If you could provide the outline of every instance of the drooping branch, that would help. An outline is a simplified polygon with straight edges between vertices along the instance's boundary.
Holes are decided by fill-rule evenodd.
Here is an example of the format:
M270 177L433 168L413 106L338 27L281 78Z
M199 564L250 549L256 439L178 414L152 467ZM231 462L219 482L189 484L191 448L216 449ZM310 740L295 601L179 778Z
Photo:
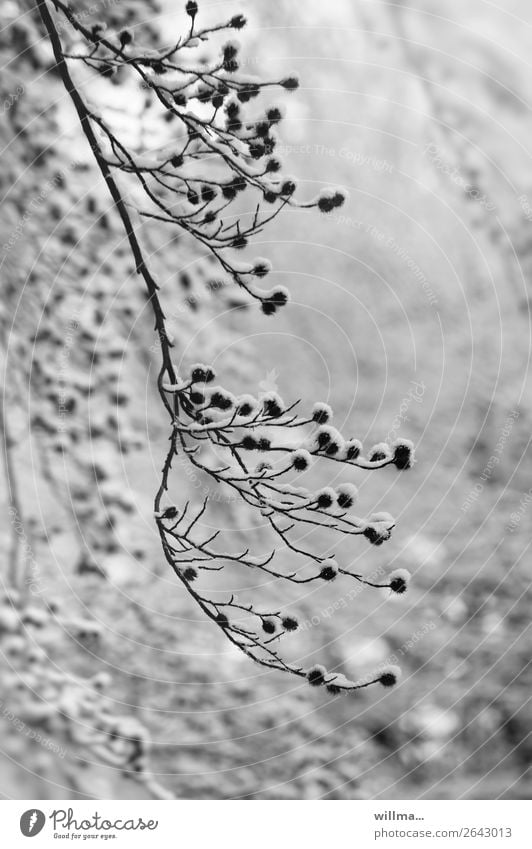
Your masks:
M145 261L128 209L104 156L93 129L89 111L70 74L62 49L60 38L47 4L46 0L37 0L37 5L52 46L57 67L65 87L73 102L83 131L107 186L123 225L135 261L137 273L142 276L149 294L150 302L155 318L155 328L159 335L164 368L170 378L175 380L175 375L170 354L170 343L165 332L164 315L157 293L158 287Z
M187 376L179 376L172 362L172 344L166 325L157 283L147 263L129 209L134 204L142 217L180 228L215 256L221 269L271 316L288 302L288 291L281 286L265 291L254 282L267 276L272 266L262 257L249 264L235 260L232 252L242 249L289 205L328 213L344 203L345 193L336 189L323 191L310 203L297 202L295 180L280 176L281 162L274 156L275 128L283 116L278 107L269 107L260 119L246 123L241 106L256 98L262 89L278 84L289 92L298 87L294 76L275 82L253 82L238 78L238 48L232 41L223 46L221 59L192 64L183 54L202 45L214 34L246 25L241 14L218 26L197 29L198 4L187 2L190 31L170 47L154 51L135 47L129 30L108 37L101 26L85 27L64 1L51 0L57 11L64 16L83 43L70 51L64 48L46 0L36 2L53 49L56 64L124 228L140 276L144 279L160 343L159 395L170 421L169 445L154 503L154 513L165 559L201 609L245 655L263 666L307 678L312 685L326 685L331 693L361 689L377 682L390 687L397 679L397 671L390 668L355 682L317 666L306 670L283 659L276 644L299 625L295 616L230 599L220 602L207 597L193 584L203 571L220 571L226 564L262 571L271 577L296 584L334 580L340 575L399 595L406 591L409 576L403 569L392 573L379 585L338 564L334 557L316 553L301 546L293 529L318 528L344 538L360 536L377 546L389 539L396 521L386 512L362 518L350 514L358 493L353 483L313 491L291 482L319 459L366 471L391 466L406 470L413 462L413 445L407 440L376 444L366 455L359 439L346 439L331 425L332 411L326 404L316 404L309 416L296 414L297 403L286 405L276 393L236 396L221 386L212 386L215 376L210 366L196 365ZM199 523L208 506L208 498L198 510L163 503L169 491L173 460L179 453L220 487L226 487L263 518L282 551L287 551L302 564L290 572L276 565L277 549L259 556L226 550L219 541L220 532L202 536ZM170 122L177 121L183 133L155 158L126 144L81 93L70 72L69 63L80 63L105 77L131 71ZM233 202L246 191L256 195L255 212L247 217L230 212ZM132 179L140 198L127 200L116 178ZM208 446L218 458L213 465L202 454ZM268 458L252 464L249 457L256 452ZM294 432L300 443L294 447Z

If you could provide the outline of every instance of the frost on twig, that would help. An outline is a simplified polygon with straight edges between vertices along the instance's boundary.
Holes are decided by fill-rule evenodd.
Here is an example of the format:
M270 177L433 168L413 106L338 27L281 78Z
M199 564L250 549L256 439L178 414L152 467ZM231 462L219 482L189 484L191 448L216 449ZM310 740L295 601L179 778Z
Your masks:
M201 574L220 571L227 565L262 573L277 581L306 584L346 579L402 596L407 587L408 574L403 571L378 584L347 568L327 552L317 552L300 542L298 529L319 528L333 539L360 536L363 543L379 546L389 539L396 521L386 512L359 517L354 511L358 491L353 483L313 490L293 483L312 463L339 463L349 470L408 469L413 461L413 445L407 440L378 444L366 451L359 439L343 436L332 424L333 412L327 404L316 404L310 413L299 412L299 402L285 403L275 392L239 395L216 383L214 371L207 363L194 366L189 374L178 374L171 353L176 342L167 326L156 280L136 229L138 217L184 233L216 260L222 273L269 317L288 304L290 292L283 286L265 287L271 264L261 257L245 262L240 254L286 207L313 208L326 215L344 204L347 194L339 188L324 189L313 199L300 201L296 181L282 174L282 163L276 154L277 128L284 116L279 105L254 106L263 90L278 87L291 94L299 86L296 76L258 82L240 71L240 47L233 39L221 41L214 55L207 50L212 39L242 30L247 22L240 13L217 25L203 27L197 2L186 3L186 25L180 37L170 35L167 44L156 49L143 46L142 31L110 32L101 25L85 26L66 1L51 0L57 14L73 35L65 47L46 0L36 0L53 48L56 64L124 228L137 270L145 284L160 344L159 396L169 419L169 444L154 505L154 516L166 560L201 609L246 656L263 666L292 674L327 688L333 694L361 689L377 682L390 687L399 679L397 669L381 671L355 682L317 666L307 670L286 660L279 647L283 638L298 628L297 617L284 610L265 610L258 602L243 603L230 594L221 602L202 590ZM248 547L236 553L225 549L219 531L205 535L200 522L208 509L209 497L200 505L167 503L172 489L172 465L178 453L210 479L214 488L227 488L265 521L276 544L259 556ZM120 75L134 77L147 98L156 103L172 130L169 143L157 152L130 143L87 99L71 73L81 66L113 82ZM284 564L287 551L298 566L289 571ZM240 197L246 197L245 214L234 210Z

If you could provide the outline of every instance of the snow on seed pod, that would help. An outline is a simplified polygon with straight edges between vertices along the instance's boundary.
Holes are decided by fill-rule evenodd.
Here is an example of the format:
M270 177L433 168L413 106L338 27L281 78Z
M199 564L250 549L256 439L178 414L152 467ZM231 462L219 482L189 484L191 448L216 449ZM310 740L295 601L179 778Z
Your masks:
M210 407L223 411L226 411L235 407L236 402L236 398L229 392L221 387L214 387L206 393L208 402Z
M253 265L251 273L256 277L263 278L272 271L272 266L271 262L267 259L259 257L253 261Z
M333 415L333 411L331 407L327 404L322 402L318 402L314 404L312 411L312 420L317 423L321 425L328 423L332 419Z
M263 144L255 142L256 143L250 142L248 147L249 151L249 155L255 160L259 160L265 156L268 152L266 146Z
M285 409L285 405L281 397L274 391L269 391L261 396L261 401L263 406L264 414L270 418L277 418L281 416Z
M363 449L362 443L357 439L350 439L345 442L344 451L344 455L346 460L351 461L356 460L360 455Z
M309 683L313 686L322 686L325 682L325 676L327 675L327 671L325 667L319 664L316 664L309 668L306 674L307 679Z
M291 454L292 466L298 471L304 471L310 466L312 459L311 454L305 449L297 449Z
M263 302L274 305L275 308L284 306L288 303L289 297L289 292L287 288L283 286L276 286L263 295Z
M344 449L345 444L341 434L338 433L337 438L333 440L331 440L325 448L323 452L326 456L333 457L340 459L343 459Z
M299 627L299 623L297 619L293 616L287 615L282 618L281 623L284 630L290 632L295 631Z
M379 462L391 459L392 455L390 447L387 443L382 442L377 444L372 447L369 453L368 459L372 462Z
M276 157L271 157L266 164L266 173L276 173L280 171L282 166L281 161Z
M278 106L272 106L267 109L266 114L267 119L270 124L276 124L280 122L284 117L282 108Z
M378 679L379 683L383 686L387 688L395 686L400 678L402 673L400 667L393 665L391 665L384 668L381 672Z
M339 446L343 444L343 439L340 433L334 427L327 425L320 425L316 432L312 438L312 445L315 451L323 451L333 443Z
M401 595L407 592L411 576L409 572L405 569L396 569L389 574L389 586L393 594Z
M290 197L296 192L297 188L297 184L294 178L285 178L282 183L280 189L280 193L282 197Z
M222 50L224 61L228 61L236 58L238 54L240 48L240 44L237 40L232 40L223 45Z
M338 567L336 563L331 557L321 562L320 579L327 581L332 581L337 577L338 573Z
M398 438L393 442L391 447L393 450L393 460L394 464L398 469L403 470L411 468L414 462L414 445L409 439Z
M255 132L258 137L263 137L267 136L269 129L269 125L266 121L262 120L263 121L258 121L254 124L247 125L249 130L254 128Z
M316 202L319 210L324 213L329 213L343 205L346 199L347 194L345 190L341 189L323 189L320 193Z
M337 499L338 506L343 509L349 509L356 501L358 497L358 488L353 484L347 482L336 487Z
M335 504L336 498L336 494L335 490L331 487L324 487L316 493L315 499L317 505L319 509L325 510L331 508Z
M257 402L255 398L250 395L246 394L238 397L236 404L237 411L239 415L245 418L249 418L256 410L257 406Z
M191 369L191 378L193 382L201 382L210 383L215 377L215 372L210 366L202 364L194 364Z
M364 528L363 534L370 543L374 545L379 546L390 538L391 534L391 529L386 527L383 523L376 523L375 525L369 524Z

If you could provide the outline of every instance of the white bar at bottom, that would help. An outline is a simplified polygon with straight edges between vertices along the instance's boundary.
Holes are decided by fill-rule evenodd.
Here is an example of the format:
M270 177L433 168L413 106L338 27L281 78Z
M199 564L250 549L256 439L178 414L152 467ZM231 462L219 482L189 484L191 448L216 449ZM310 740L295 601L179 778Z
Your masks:
M449 849L453 847L516 849L532 849L532 830L529 821L532 810L532 803L527 801L321 801L104 801L26 801L0 801L0 830L2 847L55 847L67 844L126 847L173 847L187 849L291 849L328 849L334 841L348 849L365 849L369 847L403 847L407 849Z

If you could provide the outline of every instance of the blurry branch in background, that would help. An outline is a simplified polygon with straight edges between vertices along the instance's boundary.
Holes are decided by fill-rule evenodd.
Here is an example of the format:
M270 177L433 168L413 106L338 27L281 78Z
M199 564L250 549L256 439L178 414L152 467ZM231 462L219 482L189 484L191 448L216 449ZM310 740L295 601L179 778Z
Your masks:
M5 377L5 363L2 362L3 377L1 390L0 411L0 450L2 454L2 464L4 468L6 491L10 521L10 543L7 561L7 577L9 585L14 588L24 582L24 568L20 566L20 556L22 544L21 537L16 523L24 523L24 514L19 493L19 482L13 455L14 442L10 428L8 411L10 402ZM0 310L0 350L4 353L7 349L7 338L6 328L3 323L4 313L3 306Z
M239 46L233 41L224 42L218 57L207 59L202 50L213 35L241 30L247 21L239 13L217 26L200 27L198 4L190 0L186 5L188 28L178 40L156 50L142 47L129 29L109 34L103 24L85 27L67 2L38 0L36 4L49 37L58 70L122 222L136 266L146 286L160 345L159 396L170 421L169 445L153 510L166 560L201 609L244 654L263 666L305 678L313 685L325 685L331 693L356 690L377 682L392 687L400 673L395 666L353 682L318 665L305 669L284 660L278 649L280 639L299 626L296 617L279 610L264 610L252 603L243 605L230 595L224 603L203 595L196 582L202 572L218 571L231 564L295 584L335 580L339 576L398 594L406 592L409 575L404 569L393 572L383 584L376 584L338 564L334 558L305 549L297 540L297 531L318 527L344 538L359 536L377 546L388 540L396 522L387 512L361 518L350 514L358 493L352 483L313 491L289 482L317 460L368 470L392 466L406 470L413 462L413 445L407 440L378 444L366 453L358 439L345 439L331 424L332 410L325 404L316 404L309 415L296 413L298 402L286 404L275 392L237 396L213 383L216 375L209 365L197 364L187 375L178 375L172 356L173 341L167 329L158 286L142 248L139 217L182 229L218 261L220 269L268 315L273 315L289 301L285 287L261 288L272 266L263 258L244 263L237 254L288 206L331 212L344 203L345 193L338 189L325 190L308 203L296 201L296 183L281 174L281 163L275 155L275 128L283 118L281 108L272 105L251 121L244 116L245 106L273 85L292 93L299 86L296 76L270 82L251 81L239 76ZM180 453L210 478L216 488L228 488L264 520L278 544L259 557L246 550L232 553L219 544L219 532L207 536L199 530L209 499L200 506L167 504L173 460ZM174 141L156 155L130 146L81 92L69 69L78 64L106 78L131 73L177 127ZM288 553L301 560L301 567L289 572L276 562ZM254 198L249 214L232 211L238 197ZM75 34L67 48L58 34L65 29ZM56 22L48 6L53 5L59 17ZM249 456L262 455L258 463ZM299 441L294 448L294 430Z
M23 521L20 499L18 493L18 483L12 456L12 440L10 435L5 406L5 388L2 392L2 400L0 412L0 448L4 467L9 513L11 520L11 539L8 560L8 581L12 587L17 586L20 579L19 562L20 538L13 518Z
M501 237L501 230L498 218L500 214L490 197L495 195L498 166L489 154L489 148L479 147L475 144L472 122L482 120L482 107L476 116L467 99L457 97L448 81L449 75L444 68L445 57L440 56L418 37L412 37L411 24L417 13L401 0L387 6L392 36L397 39L400 53L416 84L423 93L428 117L429 138L423 153L435 167L449 175L455 184L461 188L462 197L466 202L468 215L474 226L478 227L479 219L488 243L485 249L497 243ZM516 305L528 315L528 302L523 303L523 294L512 263L512 249L508 264L508 277L514 290ZM479 124L478 135L482 140L488 128ZM513 96L512 92L506 91L509 97Z

